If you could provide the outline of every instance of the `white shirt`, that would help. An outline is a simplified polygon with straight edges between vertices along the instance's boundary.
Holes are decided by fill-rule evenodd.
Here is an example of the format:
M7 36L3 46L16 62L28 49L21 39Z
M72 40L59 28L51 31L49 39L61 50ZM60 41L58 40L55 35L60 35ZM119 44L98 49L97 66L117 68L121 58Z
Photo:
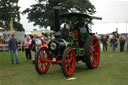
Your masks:
M40 39L36 39L36 41L35 39L36 45L41 45L41 40Z

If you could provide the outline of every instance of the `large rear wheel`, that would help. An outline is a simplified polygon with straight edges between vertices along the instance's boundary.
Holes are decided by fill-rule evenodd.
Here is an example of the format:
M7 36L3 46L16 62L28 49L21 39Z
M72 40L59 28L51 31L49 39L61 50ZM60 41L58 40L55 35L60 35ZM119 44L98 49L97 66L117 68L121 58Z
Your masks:
M86 41L84 46L85 50L85 57L83 59L85 62L88 68L91 69L95 68L99 65L100 53L100 49L98 39L94 36L89 36Z
M67 48L64 52L62 59L62 70L64 74L66 77L71 76L74 72L76 64L76 60L75 53L73 50L74 49L68 48Z
M47 72L50 66L50 62L48 62L50 59L50 57L48 49L46 47L42 47L38 52L35 59L35 66L36 70L39 74L43 74Z

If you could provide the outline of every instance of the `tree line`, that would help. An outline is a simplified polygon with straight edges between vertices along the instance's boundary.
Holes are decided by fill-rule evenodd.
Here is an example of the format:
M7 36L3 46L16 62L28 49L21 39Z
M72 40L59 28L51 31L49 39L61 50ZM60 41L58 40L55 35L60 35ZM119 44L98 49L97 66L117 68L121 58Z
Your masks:
M4 27L7 30L11 29L10 28L10 21L12 16L13 18L14 26L15 30L20 30L18 31L24 30L23 26L20 22L20 14L23 13L21 14L26 14L28 15L27 18L29 21L30 22L34 22L33 26L34 25L35 26L37 25L41 27L45 27L45 28L49 26L52 27L54 26L54 12L53 7L57 5L60 5L61 7L61 13L77 12L81 13L85 13L91 15L95 13L96 11L95 7L94 7L89 0L35 0L36 2L36 3L32 5L28 8L27 8L22 12L19 11L20 7L19 5L18 7L18 4L19 0L1 0L0 3L0 27Z

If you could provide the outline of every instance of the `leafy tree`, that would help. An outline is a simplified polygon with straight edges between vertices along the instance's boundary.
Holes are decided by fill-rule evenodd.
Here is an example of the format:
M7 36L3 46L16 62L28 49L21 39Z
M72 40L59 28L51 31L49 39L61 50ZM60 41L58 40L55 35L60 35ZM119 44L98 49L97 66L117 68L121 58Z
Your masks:
M20 19L20 10L19 12L20 7L18 5L18 0L0 0L0 20L3 27L7 30L9 30L10 26L10 21L12 16L13 18L13 22L15 22L14 25L14 29L16 25L17 27L18 23L20 26L20 21L19 23ZM16 30L22 30L20 28ZM22 28L23 30L23 27Z
M14 24L15 30L20 31L25 31L22 24L17 22L14 22Z
M28 17L27 17L29 21L30 22L34 22L34 25L39 25L41 27L45 27L50 26L52 27L54 23L53 24L54 16L54 12L53 7L57 5L61 5L61 13L77 12L82 13L90 14L94 14L95 13L95 9L94 5L91 4L89 0L35 0L38 2L35 4L31 5L31 7L26 9L26 10L23 11L23 15L24 14L28 13Z

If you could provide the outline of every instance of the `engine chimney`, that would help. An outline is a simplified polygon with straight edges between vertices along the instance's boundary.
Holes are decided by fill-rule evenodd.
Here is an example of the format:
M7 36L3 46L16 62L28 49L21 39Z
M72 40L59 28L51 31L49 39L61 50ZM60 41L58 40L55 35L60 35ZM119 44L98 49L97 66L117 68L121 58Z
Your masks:
M54 31L56 32L60 31L60 10L61 6L55 6L53 7L55 11L55 26Z

